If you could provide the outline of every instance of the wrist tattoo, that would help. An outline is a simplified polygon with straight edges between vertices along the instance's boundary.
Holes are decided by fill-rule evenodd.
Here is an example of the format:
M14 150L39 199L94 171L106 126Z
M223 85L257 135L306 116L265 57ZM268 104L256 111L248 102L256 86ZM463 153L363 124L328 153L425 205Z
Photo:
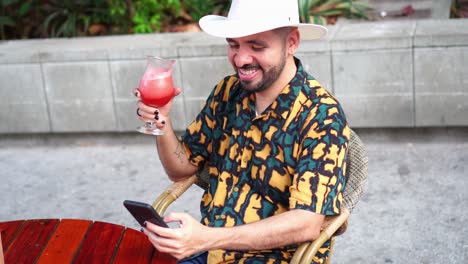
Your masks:
M186 156L185 149L183 147L181 142L180 141L177 145L177 147L175 151L174 152L174 153L180 161L181 163L181 165L184 161L185 158L186 160Z

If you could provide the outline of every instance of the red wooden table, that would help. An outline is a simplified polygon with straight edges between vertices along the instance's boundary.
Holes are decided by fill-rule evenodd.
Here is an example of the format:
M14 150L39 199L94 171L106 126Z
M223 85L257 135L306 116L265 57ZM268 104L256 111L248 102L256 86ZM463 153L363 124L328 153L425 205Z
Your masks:
M154 264L176 263L175 259L168 255L157 251L144 234L133 229L109 223L86 220L68 219L39 219L37 220L24 220L5 222L0 222L1 238L4 252L5 264L30 263L54 264L59 263L148 263Z

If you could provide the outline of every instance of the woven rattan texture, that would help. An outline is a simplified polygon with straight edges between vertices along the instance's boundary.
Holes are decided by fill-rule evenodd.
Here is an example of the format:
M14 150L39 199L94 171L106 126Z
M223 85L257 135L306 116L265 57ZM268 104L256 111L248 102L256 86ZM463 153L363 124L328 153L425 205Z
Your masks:
M350 139L348 149L347 172L347 177L348 177L345 189L343 195L343 204L351 213L362 195L367 182L368 159L367 152L363 143L357 134L351 129Z

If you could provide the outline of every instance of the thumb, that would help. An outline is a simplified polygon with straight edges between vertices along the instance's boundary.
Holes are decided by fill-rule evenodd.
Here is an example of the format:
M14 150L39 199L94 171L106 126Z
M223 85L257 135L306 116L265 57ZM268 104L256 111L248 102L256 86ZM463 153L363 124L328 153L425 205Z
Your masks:
M191 218L190 215L189 215L185 213L171 212L164 217L164 221L167 222L177 222L181 225L190 221Z
M177 96L181 94L181 88L175 87L174 97L175 96Z

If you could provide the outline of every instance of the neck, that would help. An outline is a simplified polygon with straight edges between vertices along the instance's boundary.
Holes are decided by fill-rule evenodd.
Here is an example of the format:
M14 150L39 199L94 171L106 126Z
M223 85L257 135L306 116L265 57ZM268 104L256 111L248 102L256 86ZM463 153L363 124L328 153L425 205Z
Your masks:
M261 113L270 105L271 105L284 88L294 77L296 73L297 69L293 56L290 56L287 61L286 65L278 78L271 86L264 90L260 92L255 92L256 100L256 107L257 113Z

